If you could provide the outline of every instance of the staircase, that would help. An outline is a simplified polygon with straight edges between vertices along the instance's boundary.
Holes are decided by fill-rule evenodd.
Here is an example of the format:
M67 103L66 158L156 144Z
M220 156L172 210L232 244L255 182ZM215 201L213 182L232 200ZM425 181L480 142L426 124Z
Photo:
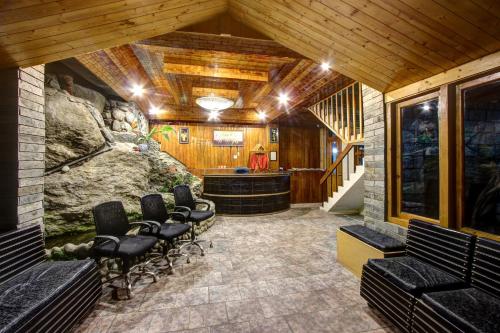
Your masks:
M363 111L361 86L359 82L356 82L327 97L308 108L323 124L337 135L345 144L350 143L358 143L363 142L364 137L363 130Z
M348 144L343 150L335 162L331 164L324 174L320 181L320 185L322 189L323 203L321 209L325 211L331 211L347 213L359 212L363 205L364 191L364 176L363 153L363 145Z

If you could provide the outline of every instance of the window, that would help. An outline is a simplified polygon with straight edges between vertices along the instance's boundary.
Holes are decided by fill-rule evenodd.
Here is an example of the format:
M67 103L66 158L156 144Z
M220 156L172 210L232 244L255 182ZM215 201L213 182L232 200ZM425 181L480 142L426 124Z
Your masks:
M461 145L459 154L460 158L463 183L459 206L462 216L462 227L469 228L480 231L500 235L500 79L494 80L490 77L476 80L462 85L458 88L460 103L459 115L461 122Z
M400 208L402 212L439 220L439 152L438 123L438 98L410 105L400 108L401 128L401 197Z

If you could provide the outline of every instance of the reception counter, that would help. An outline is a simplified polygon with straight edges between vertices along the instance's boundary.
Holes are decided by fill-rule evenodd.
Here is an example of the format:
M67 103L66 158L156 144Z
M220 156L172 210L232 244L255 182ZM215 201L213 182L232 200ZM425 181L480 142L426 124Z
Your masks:
M204 174L204 188L203 197L214 202L218 214L247 215L272 213L286 210L290 208L290 177L289 173L283 172L277 172L273 173L227 174Z

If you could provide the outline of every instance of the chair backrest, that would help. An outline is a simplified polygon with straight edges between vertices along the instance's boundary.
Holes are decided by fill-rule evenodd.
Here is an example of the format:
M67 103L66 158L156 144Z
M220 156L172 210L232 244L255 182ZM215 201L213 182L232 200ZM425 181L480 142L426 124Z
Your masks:
M471 235L438 226L430 223L420 221L415 219L410 221L407 235L406 248L407 255L415 257L467 282L470 276L470 267L475 237Z
M176 185L173 190L175 203L176 206L184 206L188 207L193 210L197 209L196 208L196 204L191 192L191 191L188 185Z
M169 216L163 198L161 194L149 194L141 198L141 208L144 221L145 220L150 220L162 223L166 222Z
M26 228L15 230L0 234L0 283L1 283L45 260L46 259L45 248L42 230L39 224Z
M476 241L473 258L472 267L471 285L500 298L500 242L479 238Z
M110 201L98 205L93 208L93 213L94 221L96 228L96 234L101 235L122 236L126 234L129 230L128 218L127 218L125 210L122 203L119 201Z

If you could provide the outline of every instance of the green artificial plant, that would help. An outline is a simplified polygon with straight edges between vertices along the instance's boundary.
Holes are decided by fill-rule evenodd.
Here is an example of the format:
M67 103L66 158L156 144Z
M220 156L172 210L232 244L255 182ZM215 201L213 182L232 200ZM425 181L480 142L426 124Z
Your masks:
M153 136L157 134L161 134L166 140L169 140L169 132L175 131L174 130L171 126L167 125L162 125L164 126L156 126L151 129L149 133L145 134L141 134L141 133L137 135L136 142L138 144L144 143L148 143L152 140Z

